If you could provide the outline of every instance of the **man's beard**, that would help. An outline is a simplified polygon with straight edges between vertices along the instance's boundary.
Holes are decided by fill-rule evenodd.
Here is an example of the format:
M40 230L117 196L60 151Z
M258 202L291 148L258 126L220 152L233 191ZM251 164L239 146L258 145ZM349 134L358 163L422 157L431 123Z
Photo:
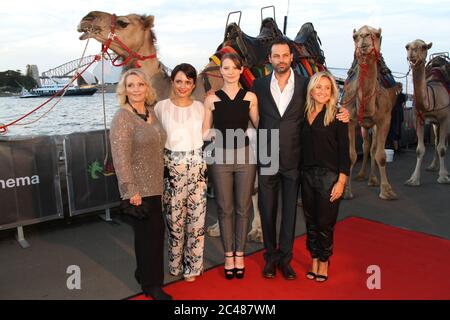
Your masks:
M284 74L288 72L290 70L290 66L289 65L285 65L281 66L279 65L274 68L276 72L276 73L280 74Z

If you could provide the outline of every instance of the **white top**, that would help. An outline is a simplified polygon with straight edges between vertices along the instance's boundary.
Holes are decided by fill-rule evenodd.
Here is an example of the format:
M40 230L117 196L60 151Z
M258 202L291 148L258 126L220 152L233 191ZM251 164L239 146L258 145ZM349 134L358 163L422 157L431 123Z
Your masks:
M294 90L294 73L291 67L290 69L290 76L286 85L283 91L281 92L278 82L275 76L275 72L272 73L271 83L270 85L271 93L273 97L281 116L283 115L287 108L293 96Z
M202 127L204 115L204 107L202 103L198 101L194 101L190 106L184 107L179 107L172 103L171 99L167 99L158 102L154 107L155 113L161 123L167 134L167 138L165 148L174 151L189 151L201 148L203 144L202 133Z

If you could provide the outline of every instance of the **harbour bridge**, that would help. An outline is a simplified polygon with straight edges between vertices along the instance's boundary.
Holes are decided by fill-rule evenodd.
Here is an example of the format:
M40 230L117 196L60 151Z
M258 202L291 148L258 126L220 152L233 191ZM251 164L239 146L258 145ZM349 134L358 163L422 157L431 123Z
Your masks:
M27 74L32 75L39 84L51 84L55 81L52 79L65 79L69 80L79 71L89 64L95 59L96 55L90 55L82 58L73 60L65 63L56 67L43 72L40 76L36 65L27 65ZM95 79L93 73L84 74L78 80L78 84L85 84L96 80ZM106 60L115 59L116 57L115 53L111 53L109 57L105 56L104 59Z

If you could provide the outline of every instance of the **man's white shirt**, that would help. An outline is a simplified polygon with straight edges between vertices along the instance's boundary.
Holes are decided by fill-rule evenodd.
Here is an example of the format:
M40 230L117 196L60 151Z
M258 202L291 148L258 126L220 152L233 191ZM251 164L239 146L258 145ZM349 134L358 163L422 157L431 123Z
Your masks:
M291 67L290 69L290 75L287 83L283 91L281 91L279 86L278 81L275 76L275 72L272 72L272 75L270 87L271 93L273 97L280 114L282 117L293 96L294 90L294 73Z

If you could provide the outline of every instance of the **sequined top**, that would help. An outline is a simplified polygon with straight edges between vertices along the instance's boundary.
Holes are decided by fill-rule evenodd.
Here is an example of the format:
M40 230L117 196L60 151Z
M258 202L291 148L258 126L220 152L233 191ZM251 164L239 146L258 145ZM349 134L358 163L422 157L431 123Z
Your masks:
M112 156L116 174L118 179L119 189L122 199L129 199L137 193L142 197L158 195L162 195L163 189L163 151L166 139L166 134L159 121L156 117L152 107L149 108L150 116L148 122L144 122L139 116L121 107L116 113L111 123L110 136Z

